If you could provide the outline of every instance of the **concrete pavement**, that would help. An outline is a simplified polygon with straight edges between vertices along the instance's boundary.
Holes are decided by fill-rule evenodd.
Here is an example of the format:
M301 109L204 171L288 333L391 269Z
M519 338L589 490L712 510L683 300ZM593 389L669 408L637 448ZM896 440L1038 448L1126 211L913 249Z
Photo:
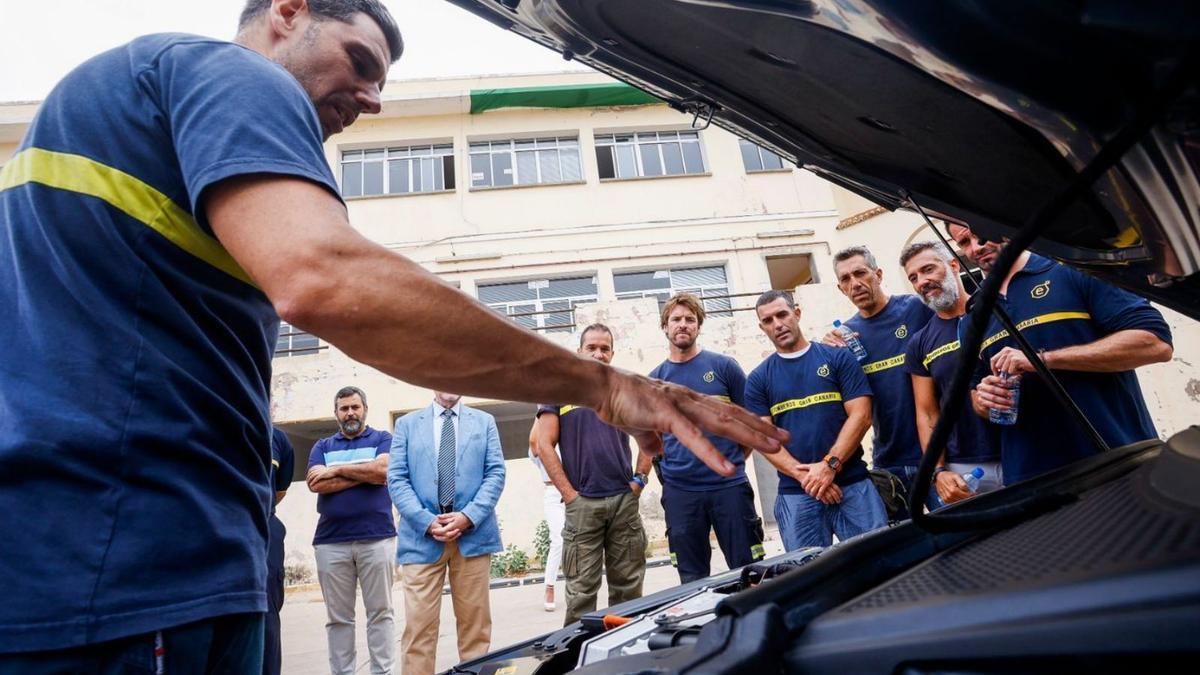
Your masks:
M288 593L281 615L282 629L283 673L290 675L323 675L329 673L325 629L326 611L319 589ZM543 586L539 584L492 589L490 593L493 622L492 650L552 631L563 625L565 584L560 580L556 586L557 610L547 613L542 606ZM450 597L443 596L436 667L439 672L449 668L460 661L457 654L455 622ZM679 584L678 574L672 566L647 568L643 593L648 594ZM370 673L365 633L365 615L360 596L357 602L356 634L358 673ZM400 674L400 637L404 626L403 592L398 575L394 591L397 660L394 673ZM783 552L776 533L769 530L765 544L768 557ZM712 571L716 573L727 569L719 550L713 550ZM599 607L607 607L607 587L603 584L598 597Z

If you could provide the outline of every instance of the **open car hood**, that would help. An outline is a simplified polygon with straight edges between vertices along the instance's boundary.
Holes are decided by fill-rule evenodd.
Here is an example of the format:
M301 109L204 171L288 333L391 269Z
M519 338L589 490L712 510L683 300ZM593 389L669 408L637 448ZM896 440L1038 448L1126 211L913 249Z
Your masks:
M1200 3L1147 0L1011 0L1004 2L913 0L449 0L499 25L656 95L674 106L757 142L845 188L893 210L914 201L935 216L966 223L988 238L1006 237L1026 222L1131 121L1173 70L1190 67L1188 86L1151 131L1045 231L1033 248L1200 319L1200 91L1194 59L1200 39Z

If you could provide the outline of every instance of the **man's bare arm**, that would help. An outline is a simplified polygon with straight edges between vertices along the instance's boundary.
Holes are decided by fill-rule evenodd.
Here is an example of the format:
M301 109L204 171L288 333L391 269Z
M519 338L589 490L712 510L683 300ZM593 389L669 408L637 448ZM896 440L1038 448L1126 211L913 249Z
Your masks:
M872 409L872 396L861 396L844 402L844 408L848 416L841 429L834 444L830 449L830 453L838 457L844 465L860 446L865 433L871 427Z
M915 420L920 446L923 452L928 447L928 443L940 415L933 378L910 374L914 396Z
M213 186L203 196L202 209L218 239L269 298L284 321L329 341L354 359L418 386L478 396L531 402L548 401L580 404L594 409L605 421L618 427L672 433L711 468L726 476L735 469L703 435L701 428L769 453L777 451L787 435L737 406L577 356L506 319L432 275L412 261L364 238L348 224L346 208L323 187L304 179L275 175L253 175L228 179Z
M928 450L928 444L940 415L939 406L932 377L913 375L911 377L914 394L916 417L916 424L922 452ZM952 503L968 497L972 494L960 475L949 471L935 473L934 486L944 503ZM939 466L945 466L946 455L944 449L938 461ZM974 396L971 403L974 405Z
M539 415L534 428L534 449L545 470L551 481L562 497L564 503L572 501L578 496L578 492L567 477L555 448L558 442L560 430L559 418L551 413Z
M387 471L390 454L384 452L370 462L340 465L331 469L337 477L348 479L361 483L376 485L385 485L387 480Z
M340 477L332 474L330 469L324 465L314 465L308 472L306 476L306 483L310 491L319 494L328 494L342 491L359 484L358 481Z
M1105 373L1126 371L1154 363L1169 361L1173 354L1172 346L1151 332L1139 329L1128 329L1115 332L1089 343L1069 346L1043 352L1040 357L1050 370L1061 370ZM1019 350L1009 347L1002 350L992 358L991 364L993 373L1004 371L1010 374L1035 371L1028 358Z

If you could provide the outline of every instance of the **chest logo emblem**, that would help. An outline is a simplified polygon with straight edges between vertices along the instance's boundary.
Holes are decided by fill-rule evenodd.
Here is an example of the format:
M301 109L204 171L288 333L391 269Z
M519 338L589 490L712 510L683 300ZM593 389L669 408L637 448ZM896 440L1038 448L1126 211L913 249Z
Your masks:
M715 373L711 370L703 374L702 379L707 383L712 383L715 379Z
M908 331L906 325L902 324L896 330L894 334L896 338L901 339L905 339L908 335Z
M830 369L828 364L822 364L817 370L817 374L821 377L828 377L830 373Z
M1050 280L1047 280L1042 283L1035 286L1031 289L1030 294L1033 299L1040 299L1046 297L1050 291Z

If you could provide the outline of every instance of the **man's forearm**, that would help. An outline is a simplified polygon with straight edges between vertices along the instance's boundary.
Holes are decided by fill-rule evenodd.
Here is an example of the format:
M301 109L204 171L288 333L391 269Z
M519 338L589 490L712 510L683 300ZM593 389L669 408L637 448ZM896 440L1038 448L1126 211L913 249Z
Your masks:
M550 480L563 498L576 490L566 475L560 459L555 451L553 443L544 442L539 440L536 444L537 453Z
M339 492L362 483L358 481L341 477L333 477L319 480L309 483L310 491L319 494L327 494Z
M1053 370L1063 370L1087 372L1123 372L1146 365L1170 360L1174 349L1150 331L1131 329L1116 332L1090 343L1070 346L1044 352L1042 358L1047 367Z
M608 367L594 360L582 358L519 326L429 273L415 263L346 229L328 228L329 240L314 248L309 264L296 268L286 286L265 289L274 302L281 317L293 325L322 337L352 358L414 385L469 395L517 400L571 403L597 408L603 402L596 397L607 390ZM487 335L488 349L479 349L479 336ZM404 289L404 293L381 293L378 289ZM445 367L452 359L454 368Z
M653 460L650 454L638 451L636 455L635 473L640 474L648 475L651 471L653 467Z
M861 445L862 440L871 424L871 418L869 412L867 414L855 413L851 414L844 423L834 443L829 452L838 458L844 465Z
M357 464L338 465L337 470L338 477L349 479L358 483L377 485L385 485L387 480L388 454L378 455L374 461Z
M781 473L799 481L800 476L807 470L802 463L798 461L795 457L785 450L777 453L763 453L762 456Z

